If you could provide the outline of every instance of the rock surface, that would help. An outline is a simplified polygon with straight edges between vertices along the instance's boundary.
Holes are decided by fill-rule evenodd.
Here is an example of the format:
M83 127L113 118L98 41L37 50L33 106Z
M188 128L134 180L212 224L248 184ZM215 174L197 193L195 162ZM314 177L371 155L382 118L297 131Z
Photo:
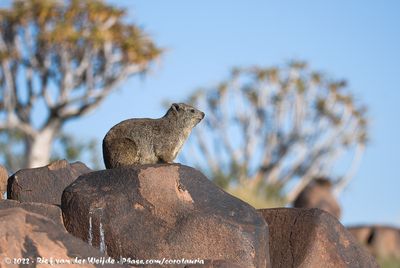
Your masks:
M56 261L71 262L76 258L83 260L89 257L99 259L106 256L82 241L69 234L57 224L47 218L20 208L0 209L0 260L6 263L5 267L37 267L54 267L48 264L41 266L37 258L41 258L42 261L52 261L56 265ZM107 267L100 265L91 265L87 263L78 265L75 267ZM74 267L76 266L69 264L65 264L59 267ZM115 265L108 265L108 267L122 267ZM10 263L15 265L8 265Z
M392 227L386 226L356 226L348 228L348 229L354 236L358 242L366 248L370 253L379 258L395 258L400 260L400 229Z
M269 267L268 244L268 228L264 220L253 207L226 193L216 186L198 171L192 168L176 164L158 164L103 170L83 175L65 189L62 198L62 206L65 226L70 233L105 251L112 257L127 257L145 259L169 258L174 259L207 259L224 260L247 267Z
M23 202L34 202L61 205L61 197L63 190L77 178L81 175L93 171L81 162L77 162L70 164L65 160L61 160L52 163L44 167L28 169L24 169L17 172L8 179L7 191L8 199L17 200Z
M33 213L35 213L46 217L52 220L56 223L60 224L61 227L64 228L61 209L58 206L46 204L30 202L21 202L13 200L4 200L0 201L0 210L2 209L15 208L21 208Z
M362 268L373 267L378 267L374 258L365 250L359 246L351 234L341 225L337 219L327 212L317 209L276 208L278 209L263 209L259 211L268 223L270 236L270 252L271 266L275 268L282 267L284 268L289 267L358 267Z
M247 266L240 266L231 262L226 261L222 260L207 260L203 263L205 264L197 264L185 265L184 268L244 268Z
M1 165L0 166L0 199L3 199L4 194L7 190L8 170L7 172L6 168Z
M341 213L341 209L332 191L332 186L331 182L327 179L323 178L319 178L312 181L299 195L294 202L293 206L297 208L318 208L330 213L338 219L340 219Z

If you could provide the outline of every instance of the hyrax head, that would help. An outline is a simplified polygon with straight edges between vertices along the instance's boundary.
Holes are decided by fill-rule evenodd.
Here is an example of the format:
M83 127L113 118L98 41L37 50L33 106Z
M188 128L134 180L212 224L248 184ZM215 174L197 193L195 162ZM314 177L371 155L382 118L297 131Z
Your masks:
M173 103L167 113L169 116L171 115L176 117L179 121L184 122L185 125L193 127L199 123L204 117L205 115L204 113L189 105L182 103Z

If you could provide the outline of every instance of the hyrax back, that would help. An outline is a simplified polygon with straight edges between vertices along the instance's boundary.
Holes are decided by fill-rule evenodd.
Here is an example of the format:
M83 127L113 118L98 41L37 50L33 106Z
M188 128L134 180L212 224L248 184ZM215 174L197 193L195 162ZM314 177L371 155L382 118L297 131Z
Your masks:
M204 117L204 113L186 104L180 103L178 104L172 104L168 111L162 118L156 119L129 119L121 122L110 129L103 140L103 156L105 165L107 169L132 165L162 163L170 163L175 159L183 144L189 135L193 127L197 125Z

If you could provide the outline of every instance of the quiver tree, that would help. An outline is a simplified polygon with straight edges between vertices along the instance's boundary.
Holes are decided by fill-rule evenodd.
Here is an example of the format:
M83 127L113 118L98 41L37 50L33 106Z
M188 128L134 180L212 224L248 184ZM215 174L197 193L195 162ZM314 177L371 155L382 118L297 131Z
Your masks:
M337 192L342 190L355 173L367 139L367 130L366 109L357 103L346 88L346 82L332 80L317 72L310 71L305 63L294 62L282 68L268 68L254 67L233 70L230 77L214 88L197 90L189 99L192 104L205 112L205 121L195 129L189 144L184 152L182 161L195 165L207 173L217 184L257 206L278 205L293 201L298 194L314 177L330 177Z
M48 164L54 139L67 121L84 115L96 108L117 86L129 76L145 72L152 61L159 57L161 51L137 26L123 22L124 12L106 4L99 0L72 1L40 0L32 0L20 1L16 0L10 9L0 9L0 130L9 135L17 130L23 136L26 159L25 166L32 167ZM38 110L44 111L39 120L33 113Z
M94 138L90 139L84 139L75 135L61 131L53 142L52 150L50 158L50 162L61 159L65 159L70 162L79 161L84 161L86 165L93 169L100 169L102 166L99 158L98 143ZM25 149L24 144L25 138L22 132L17 130L11 131L4 131L0 133L0 143L1 163L11 174L17 171L22 167L25 166Z

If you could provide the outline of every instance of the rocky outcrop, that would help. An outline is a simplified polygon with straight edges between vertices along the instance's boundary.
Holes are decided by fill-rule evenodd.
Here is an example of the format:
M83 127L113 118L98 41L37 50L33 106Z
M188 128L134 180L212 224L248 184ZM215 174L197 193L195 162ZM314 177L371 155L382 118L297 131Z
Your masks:
M44 167L28 169L23 169L17 172L8 179L7 191L8 199L17 200L23 202L34 202L61 205L61 197L63 190L77 178L81 175L92 171L87 166L80 162L76 162L71 164L65 160L61 160L52 163Z
M46 204L30 202L21 202L13 200L3 200L1 201L0 202L0 209L19 208L25 209L27 211L41 215L50 219L57 223L63 228L64 228L61 209L58 206Z
M380 226L377 225L373 226L359 226L349 227L348 230L353 234L357 241L367 249L372 254L378 258L383 259L392 258L400 260L400 229L398 228L387 226Z
M81 261L78 267L105 267L101 264L95 265L90 264L89 261L107 259L107 257L94 248L88 245L82 241L69 234L57 224L47 218L20 208L0 209L0 260L5 263L5 267L46 267L39 264L46 264L50 267L63 263L65 267L73 267L74 261ZM106 265L106 267L123 267L116 265Z
M299 195L294 202L293 206L297 208L318 208L330 213L338 219L340 219L341 213L341 209L332 191L332 185L329 179L321 178L317 178L310 183Z
M275 268L282 267L330 267L334 268L343 267L358 267L362 268L373 267L378 267L377 263L371 255L365 250L359 246L351 234L341 225L337 219L330 214L318 209L307 209L279 208L277 209L266 209L258 210L269 224L270 242L269 246L270 252L271 266Z
M106 252L110 256L116 258L120 256L144 259L156 259L166 257L173 259L183 258L190 259L196 258L214 260L222 260L245 267L269 267L268 244L268 228L264 220L253 207L221 190L195 169L177 164L136 166L98 171L83 175L65 189L62 198L62 208L65 226L70 233Z

